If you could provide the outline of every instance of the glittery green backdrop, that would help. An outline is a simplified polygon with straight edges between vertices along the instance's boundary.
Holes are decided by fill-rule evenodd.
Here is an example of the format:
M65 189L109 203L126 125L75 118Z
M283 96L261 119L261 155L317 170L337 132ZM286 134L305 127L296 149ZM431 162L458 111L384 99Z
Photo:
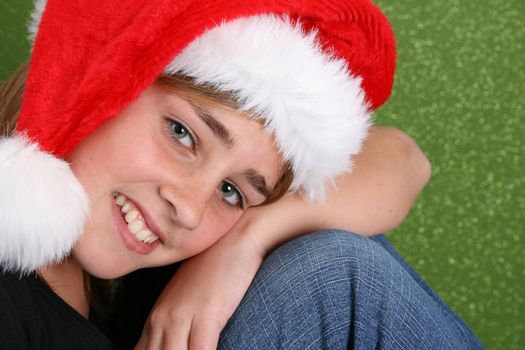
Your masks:
M393 95L389 103L376 114L377 122L398 126L413 136L429 158L433 166L433 177L405 223L390 236L397 247L407 259L474 330L488 349L525 349L525 217L525 0L483 0L473 1L443 0L425 1L415 0L393 1L380 0L379 4L391 20L398 42L398 68Z
M393 95L389 103L376 113L376 122L396 126L408 132L419 144L433 164L433 178L404 224L389 236L405 257L476 332L488 349L524 349L525 344L525 239L522 234L525 224L525 123L525 0L483 0L475 1L441 0L426 1L416 0L393 1L377 0L380 6L390 18L398 40L398 68ZM30 0L1 0L0 5L0 79L5 78L28 54L24 25L31 6Z

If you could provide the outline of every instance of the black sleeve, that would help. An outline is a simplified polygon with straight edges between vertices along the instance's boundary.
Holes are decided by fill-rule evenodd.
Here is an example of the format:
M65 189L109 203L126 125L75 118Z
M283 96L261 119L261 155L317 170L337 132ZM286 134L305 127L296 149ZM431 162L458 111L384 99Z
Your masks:
M0 287L0 344L2 349L23 350L32 349L29 341L32 337L30 327L22 322L19 316L19 311L16 310L8 293Z
M140 337L145 322L153 306L164 287L172 277L179 265L174 264L162 267L152 268L139 270L125 276L119 280L112 312L109 316L110 322L108 333L113 342L117 345L118 349L132 349Z

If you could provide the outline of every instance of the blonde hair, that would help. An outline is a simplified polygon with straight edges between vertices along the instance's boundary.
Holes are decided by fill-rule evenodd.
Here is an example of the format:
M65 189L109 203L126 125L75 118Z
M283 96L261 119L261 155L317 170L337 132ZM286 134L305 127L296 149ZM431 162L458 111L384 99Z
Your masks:
M234 93L230 92L221 91L210 85L202 84L198 84L190 77L179 75L163 75L158 78L157 83L162 85L170 90L185 96L198 99L200 103L217 105L239 111L239 106L236 101ZM0 136L10 136L14 131L21 107L28 67L28 63L23 63L15 73L0 86ZM288 190L293 178L293 173L289 164L285 164L285 168L282 174L270 196L263 204L267 204L275 201L283 196ZM249 111L240 112L262 123L265 120L259 116L252 115Z

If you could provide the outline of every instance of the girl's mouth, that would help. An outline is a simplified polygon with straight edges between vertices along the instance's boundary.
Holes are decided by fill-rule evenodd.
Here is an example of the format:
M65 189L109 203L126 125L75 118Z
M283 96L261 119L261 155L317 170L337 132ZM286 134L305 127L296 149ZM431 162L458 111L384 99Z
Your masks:
M159 237L153 233L151 229L147 225L139 209L126 197L122 194L117 194L114 198L115 202L120 209L121 214L125 221L130 232L134 235L136 239L142 242L147 244L151 244L159 240Z

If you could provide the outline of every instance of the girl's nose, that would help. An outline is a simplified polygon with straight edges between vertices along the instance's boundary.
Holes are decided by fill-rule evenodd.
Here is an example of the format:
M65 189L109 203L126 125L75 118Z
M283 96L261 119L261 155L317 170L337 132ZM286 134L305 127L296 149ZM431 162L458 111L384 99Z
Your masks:
M160 194L163 199L167 201L172 208L172 214L176 223L185 229L192 230L196 229L201 223L205 213L208 201L210 197L210 191L203 188L188 187L179 185L169 184L171 185L164 185L160 187Z

